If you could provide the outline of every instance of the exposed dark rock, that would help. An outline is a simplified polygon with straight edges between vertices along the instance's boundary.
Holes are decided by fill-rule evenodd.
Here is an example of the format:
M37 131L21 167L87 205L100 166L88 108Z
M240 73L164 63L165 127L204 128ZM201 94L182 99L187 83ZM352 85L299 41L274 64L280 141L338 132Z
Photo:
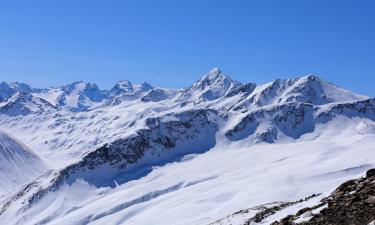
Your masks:
M274 206L269 208L266 208L257 213L256 214L255 216L247 220L244 224L245 225L250 225L255 222L255 223L259 223L263 221L266 218L270 216L283 209L302 202L310 200L310 199L318 196L321 194L314 194L312 195L307 197L303 199L297 200L299 201L290 202L286 202L279 205Z
M271 224L274 225L293 225L297 224L304 225L366 225L375 220L375 169L372 169L366 172L366 177L348 181L342 184L329 196L321 200L321 203L313 207L302 209L295 215L290 215L279 221ZM318 214L312 214L311 219L305 222L298 223L294 222L306 212L310 212L327 204L327 208L322 209Z
M288 137L297 138L306 133L312 132L315 128L314 119L314 108L312 104L300 103L296 104L289 104L281 105L270 108L261 108L261 109L252 111L245 116L233 129L229 130L225 133L225 136L232 141L240 140L248 137L254 134L256 135L256 142L263 142L274 143L277 137L278 131L280 131ZM272 125L271 128L263 132L258 133L258 127L265 118L269 118Z
M366 177L371 177L375 176L375 169L371 169L366 172Z

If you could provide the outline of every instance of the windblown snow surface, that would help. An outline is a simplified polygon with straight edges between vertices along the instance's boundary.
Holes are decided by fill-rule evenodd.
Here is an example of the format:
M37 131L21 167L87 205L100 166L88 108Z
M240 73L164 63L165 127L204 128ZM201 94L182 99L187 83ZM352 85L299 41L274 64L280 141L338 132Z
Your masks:
M206 225L211 224L230 225L241 225L257 212L256 206L295 201L316 194L322 194L307 201L286 208L266 218L261 224L267 224L315 203L335 189L342 182L363 175L366 170L375 167L375 100L352 93L314 76L275 81L267 84L242 84L223 75L220 70L214 69L190 87L182 90L155 88L148 84L136 85L123 81L115 86L112 91L101 91L93 84L83 97L76 97L74 107L67 103L67 94L61 94L63 101L54 100L49 111L31 111L26 115L0 113L1 128L17 136L32 148L49 166L49 171L34 178L31 182L12 188L13 193L0 197L0 224L66 224L80 225L87 224L166 225ZM79 90L68 90L77 96L83 93L83 87L89 87L80 83ZM36 98L43 98L49 90L39 90L37 94L30 93ZM53 99L59 99L55 94L64 92L67 86L53 92ZM250 209L246 214L236 214L239 210ZM95 99L92 107L87 99ZM15 102L23 108L25 104ZM90 96L93 92L98 98Z

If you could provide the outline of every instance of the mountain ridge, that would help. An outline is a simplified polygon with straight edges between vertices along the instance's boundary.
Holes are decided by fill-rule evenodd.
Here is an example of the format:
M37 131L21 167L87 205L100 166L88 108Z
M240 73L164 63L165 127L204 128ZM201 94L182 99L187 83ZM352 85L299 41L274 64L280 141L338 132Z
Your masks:
M31 94L47 101L57 108L65 108L71 111L84 111L107 105L115 105L130 101L139 100L144 97L148 91L154 90L152 94L156 99L148 99L147 102L159 101L171 98L175 98L179 101L190 102L193 104L198 104L204 102L212 102L223 97L229 98L243 93L237 105L229 106L235 110L248 110L246 109L277 103L284 103L292 101L312 103L316 105L342 101L340 102L362 100L369 97L352 93L333 84L315 75L307 75L302 77L290 79L277 79L269 83L263 84L257 84L249 83L243 84L222 73L220 69L214 68L189 87L184 89L177 89L171 92L168 88L153 87L149 83L145 82L140 84L134 85L128 80L118 81L111 89L105 90L100 90L96 84L78 81L55 88L50 88L38 89L26 84L17 82L8 83L2 82L0 87L0 102L4 102L14 94L19 91Z

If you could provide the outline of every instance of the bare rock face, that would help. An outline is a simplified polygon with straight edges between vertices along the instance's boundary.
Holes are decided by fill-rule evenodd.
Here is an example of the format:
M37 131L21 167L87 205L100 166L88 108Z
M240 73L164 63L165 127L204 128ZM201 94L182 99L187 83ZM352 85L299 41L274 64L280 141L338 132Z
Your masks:
M375 169L372 169L366 172L366 177L348 181L339 186L330 196L321 200L321 203L313 207L302 209L295 215L288 216L280 221L275 222L271 225L292 225L296 224L307 225L366 225L375 220ZM305 222L299 223L293 222L297 219L304 215L308 211L308 212L326 205L328 206L316 214L312 214L311 219Z

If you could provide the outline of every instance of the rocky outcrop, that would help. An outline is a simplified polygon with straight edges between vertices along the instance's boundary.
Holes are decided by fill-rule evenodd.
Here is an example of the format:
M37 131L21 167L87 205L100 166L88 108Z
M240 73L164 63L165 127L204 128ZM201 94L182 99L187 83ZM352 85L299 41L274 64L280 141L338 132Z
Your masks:
M289 207L308 201L312 199L320 196L322 194L313 194L302 199L296 201L284 202L273 202L255 206L250 208L240 210L232 214L225 217L214 222L208 225L232 225L236 224L247 225L251 225L259 223L264 223L264 220L282 210Z
M277 141L279 134L296 139L303 135L314 131L316 125L331 122L336 116L344 116L348 118L353 118L357 117L375 121L375 98L354 102L329 104L331 105L318 106L307 103L290 103L279 105L263 107L249 111L233 128L226 131L225 136L232 141L236 141L251 137L254 143L262 142L273 143Z
M331 105L328 109L320 110L317 115L316 117L318 122L322 123L326 123L332 119L334 117L338 115L346 116L350 118L356 117L367 118L373 120L375 120L375 98L372 98L364 100L355 102L345 103L340 103Z
M297 224L304 225L366 225L375 220L375 169L367 170L366 177L348 181L339 186L331 195L321 200L321 203L313 207L301 209L296 215L291 215L277 222L272 223L272 225L293 225ZM312 217L306 221L298 223L298 219L307 215ZM311 211L323 207L321 211L315 214Z
M290 104L282 105L269 108L261 108L261 109L252 111L245 116L233 129L228 130L225 134L226 137L232 141L240 140L248 137L254 135L255 142L265 142L272 143L276 141L278 133L280 132L288 137L297 138L306 133L312 132L315 126L314 121L314 109L312 104L298 103ZM263 123L266 119L267 124Z

